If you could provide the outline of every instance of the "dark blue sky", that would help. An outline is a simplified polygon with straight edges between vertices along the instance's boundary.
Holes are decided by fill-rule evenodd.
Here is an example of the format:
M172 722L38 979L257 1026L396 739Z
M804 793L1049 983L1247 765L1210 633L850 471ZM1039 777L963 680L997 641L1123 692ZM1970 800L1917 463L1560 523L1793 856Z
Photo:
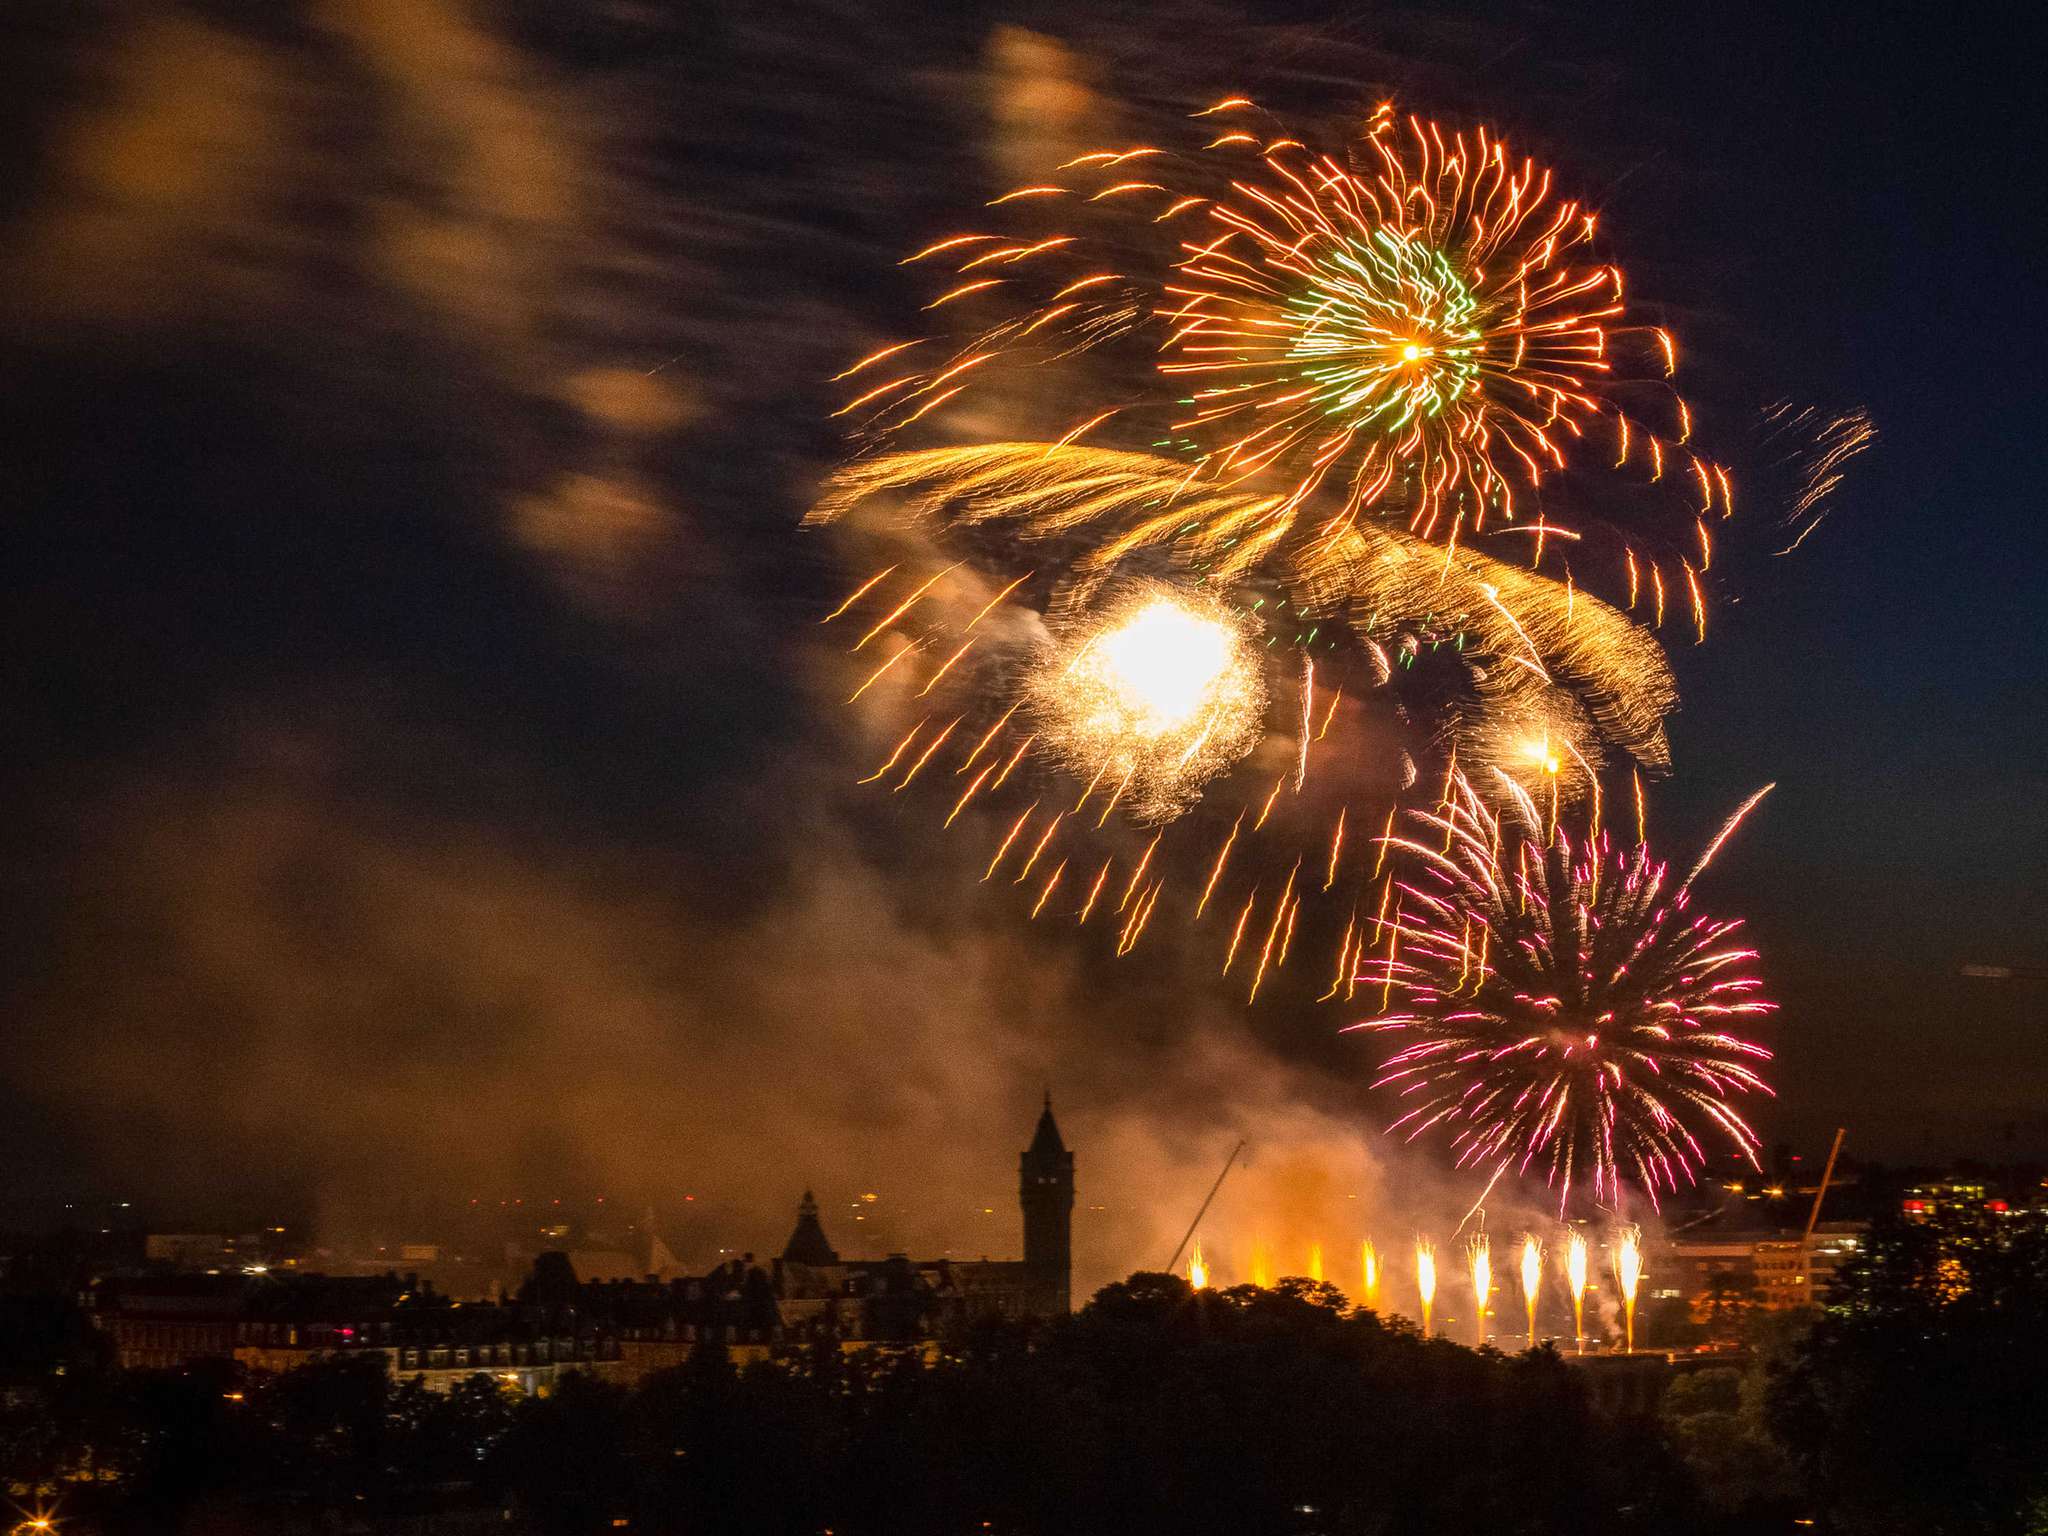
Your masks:
M1699 239L1739 230L1739 258L1718 298L1755 360L1797 398L1867 405L1884 435L1831 520L1791 559L1746 562L1740 601L1705 648L1679 659L1687 698L1675 735L1691 811L1768 778L1782 787L1725 876L1772 947L1787 1004L1787 1120L1811 1128L1832 1111L1871 1141L1905 1150L1952 1142L2021 1121L2018 1143L2039 1156L2048 1134L2037 1106L2048 1083L2048 990L1957 980L1958 962L2048 960L2048 734L2041 703L2048 648L2038 610L2048 547L2036 461L2043 393L2033 366L2043 334L2042 288L2027 278L2044 213L2043 179L2026 166L2041 129L2040 97L2022 43L1990 12L1801 6L1691 13L1686 36L1654 29L1627 45L1659 82L1667 119L1683 125L1672 152L1701 167Z

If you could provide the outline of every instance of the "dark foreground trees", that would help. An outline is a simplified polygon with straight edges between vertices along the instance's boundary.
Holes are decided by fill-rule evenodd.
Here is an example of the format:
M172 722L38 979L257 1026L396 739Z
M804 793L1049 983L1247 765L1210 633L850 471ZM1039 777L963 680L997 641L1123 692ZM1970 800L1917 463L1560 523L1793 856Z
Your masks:
M1680 1531L1690 1493L1657 1437L1595 1416L1577 1371L1552 1355L1484 1355L1343 1309L1336 1292L1304 1282L1197 1294L1173 1276L1142 1275L1104 1290L1076 1317L1051 1326L985 1325L935 1351L844 1351L829 1343L794 1361L738 1369L716 1348L628 1389L574 1374L543 1399L512 1401L481 1378L447 1398L386 1379L377 1360L334 1361L267 1378L222 1367L50 1379L96 1404L48 1434L24 1394L0 1442L22 1458L10 1473L62 1494L68 1531L394 1529L425 1512L510 1511L511 1528L553 1533L842 1533L846 1536L1131 1536L1135 1533L1402 1536Z
M512 1498L550 1532L595 1531L620 1518L646 1532L1045 1533L1328 1533L1605 1532L1673 1530L1687 1491L1658 1446L1597 1419L1572 1368L1549 1354L1512 1359L1422 1339L1367 1314L1344 1315L1312 1286L1197 1294L1172 1276L1142 1275L1106 1289L1072 1321L1031 1338L1020 1328L981 1328L937 1360L830 1352L796 1372L761 1366L738 1373L713 1355L648 1380L633 1394L592 1387L535 1406L512 1432L497 1463Z
M2031 1536L2048 1531L2048 1222L2040 1215L1965 1212L1879 1225L1842 1276L1825 1315L1772 1379L1769 1395L1771 1428L1800 1463L1813 1502L1845 1536Z
M2048 1526L2048 1221L1966 1216L1878 1229L1816 1324L1781 1315L1753 1320L1749 1366L1677 1377L1656 1416L1612 1418L1593 1409L1586 1371L1547 1352L1513 1357L1472 1350L1344 1309L1333 1290L1304 1282L1199 1294L1169 1275L1134 1275L1056 1325L985 1325L932 1350L816 1346L799 1358L738 1368L716 1347L627 1388L573 1373L542 1399L516 1399L481 1376L446 1397L386 1376L376 1360L337 1360L270 1377L221 1364L168 1373L113 1372L84 1348L0 1379L0 1482L25 1508L55 1492L66 1533L492 1530L565 1536L602 1532L874 1536L1311 1536L1589 1536L1641 1532L1669 1536L2031 1536Z

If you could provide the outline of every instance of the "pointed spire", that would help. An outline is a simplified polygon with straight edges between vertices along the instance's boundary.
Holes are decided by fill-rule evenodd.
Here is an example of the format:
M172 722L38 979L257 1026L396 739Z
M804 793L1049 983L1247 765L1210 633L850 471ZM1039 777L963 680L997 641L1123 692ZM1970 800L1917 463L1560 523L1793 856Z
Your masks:
M811 1189L806 1188L799 1205L797 1222L781 1256L784 1261L820 1267L835 1265L840 1261L824 1232L819 1217L818 1207Z
M1045 1095L1044 1106L1031 1143L1026 1155L1032 1157L1058 1156L1066 1150L1054 1117L1048 1088Z

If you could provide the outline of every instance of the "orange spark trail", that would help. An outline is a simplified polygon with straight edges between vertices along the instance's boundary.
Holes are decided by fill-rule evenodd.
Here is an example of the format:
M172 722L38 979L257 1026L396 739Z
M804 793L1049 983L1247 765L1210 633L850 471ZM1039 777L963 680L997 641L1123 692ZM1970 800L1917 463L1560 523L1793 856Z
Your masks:
M1155 835L1146 848L1129 882L1125 888L1116 910L1122 912L1129 903L1133 892L1144 877L1153 855L1159 844L1162 833Z
M892 793L899 792L907 787L957 726L961 717L956 717L944 727L916 760L900 782L893 787Z
M1028 876L1038 859L1053 837L1065 813L1061 812L1055 814L1031 852L1013 883L1021 883Z
M1205 885L1194 916L1194 921L1199 921L1219 881L1241 825L1244 814L1241 810L1228 835Z
M1085 925L1092 912L1107 879L1113 860L1106 858L1091 887L1077 922L1077 926Z
M1011 845L1035 812L1039 802L1035 801L1019 817L1003 840L982 879L985 882L990 879Z
M1227 976L1232 967L1241 942L1245 927L1259 888L1255 885L1247 897L1232 934L1222 974Z
M1058 885L1067 866L1067 861L1062 860L1054 869L1032 909L1030 916L1031 920L1035 920Z
M992 790L1000 787L1021 760L1035 738L1027 735L1019 744L998 775L991 787Z
M957 662L967 654L976 642L969 640L956 649L934 672L931 677L914 697L923 698L931 692Z
M949 828L996 767L991 763L984 767L960 797L942 824L942 830Z
M980 610L968 622L963 628L962 634L971 632L987 614L1032 576L1036 572L1028 572L1011 582L1000 591Z
M864 357L840 373L832 376L827 382L838 382L859 372L871 365L920 344L920 338L882 348ZM980 237L961 237L966 240ZM929 248L936 250L944 246Z
M902 603L862 636L851 649L857 652L901 617L940 581L946 576L959 569L966 562L956 561L934 575L916 589Z
M842 615L863 596L891 574L898 566L892 564L874 575L860 585L837 607L818 622L822 624L829 623Z
M890 772L931 717L927 714L898 743L885 762L872 774L855 782L862 785L877 781Z
M922 641L911 640L879 666L855 691L845 702L850 705L855 702L898 663L911 653L922 648Z

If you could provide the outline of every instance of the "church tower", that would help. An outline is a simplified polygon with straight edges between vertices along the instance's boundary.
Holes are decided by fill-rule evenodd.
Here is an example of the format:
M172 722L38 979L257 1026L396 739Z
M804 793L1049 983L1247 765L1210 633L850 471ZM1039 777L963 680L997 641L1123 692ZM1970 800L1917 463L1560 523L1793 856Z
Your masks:
M1071 1220L1075 1197L1073 1154L1065 1147L1052 1114L1049 1091L1031 1143L1020 1159L1020 1196L1024 1235L1024 1259L1034 1297L1034 1309L1062 1316L1071 1310Z

